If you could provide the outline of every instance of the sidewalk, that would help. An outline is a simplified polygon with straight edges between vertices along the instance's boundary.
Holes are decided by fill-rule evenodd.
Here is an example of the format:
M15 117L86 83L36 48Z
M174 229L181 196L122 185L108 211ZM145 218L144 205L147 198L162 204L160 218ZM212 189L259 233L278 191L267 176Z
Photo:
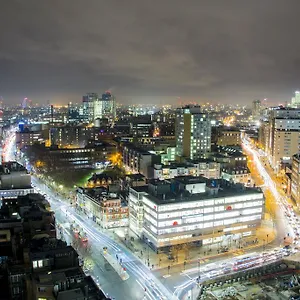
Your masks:
M125 236L121 229L115 229L114 233L115 237L137 256L146 266L153 270L157 270L179 265L186 267L190 264L200 261L200 263L204 263L214 258L231 255L241 255L250 249L262 247L267 248L267 245L274 241L276 233L272 226L263 226L257 230L255 238L254 236L245 238L240 242L232 243L231 247L228 252L220 252L218 244L210 245L199 247L195 246L187 250L177 250L176 257L174 260L170 260L167 253L157 253L151 249L148 245L136 238L132 241L129 235L125 238Z

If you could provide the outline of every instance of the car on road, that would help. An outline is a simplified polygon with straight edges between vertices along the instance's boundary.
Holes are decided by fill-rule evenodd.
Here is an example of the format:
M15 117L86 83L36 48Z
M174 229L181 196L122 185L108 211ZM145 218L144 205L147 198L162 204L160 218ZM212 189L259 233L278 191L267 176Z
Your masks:
M211 278L222 275L223 273L223 271L221 270L214 270L210 272L206 275L210 278Z

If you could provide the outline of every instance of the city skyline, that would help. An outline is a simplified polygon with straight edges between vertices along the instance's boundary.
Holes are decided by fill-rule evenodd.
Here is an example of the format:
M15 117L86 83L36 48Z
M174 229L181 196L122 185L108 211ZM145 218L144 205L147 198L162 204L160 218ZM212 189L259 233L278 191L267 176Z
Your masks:
M41 3L30 1L11 1L2 5L0 13L0 37L1 41L0 60L0 94L5 103L18 104L26 97L42 104L50 103L63 104L70 102L80 102L81 96L88 92L97 92L109 89L121 103L135 103L176 104L180 98L184 101L235 103L250 104L253 99L269 98L271 103L283 103L290 100L295 90L300 89L298 64L300 43L296 40L298 24L297 12L300 6L299 1L289 1L289 5L279 1L226 2L222 1L206 2L192 1L187 7L182 1L141 3L136 1L125 3L101 1L89 1L89 5L80 1L46 2Z

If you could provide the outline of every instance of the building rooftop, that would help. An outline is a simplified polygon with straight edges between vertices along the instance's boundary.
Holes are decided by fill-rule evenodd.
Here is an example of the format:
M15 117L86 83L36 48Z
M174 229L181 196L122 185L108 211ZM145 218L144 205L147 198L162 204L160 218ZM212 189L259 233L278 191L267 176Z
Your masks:
M215 161L209 158L203 159L205 158L200 158L195 160L187 159L186 162L191 164L204 163L210 163L214 162L215 164Z
M98 174L96 173L93 174L92 177L89 178L88 181L97 181L106 180L104 181L110 180L114 181L118 179L118 177L116 173L110 172L109 174L103 173Z
M250 171L248 167L227 167L222 169L222 172L230 174L246 174L250 173Z
M130 143L125 143L124 148L124 149L127 148L133 151L135 151L143 155L154 155L152 154L148 151L147 151L142 148L137 147Z
M173 180L178 182L182 184L194 184L203 183L207 183L207 179L203 177L187 176L178 176L173 179Z
M107 189L102 187L98 187L94 188L88 188L84 189L84 193L89 196L99 201L112 200L116 200L120 199L117 194L113 193L108 193Z
M31 240L30 245L30 255L32 259L34 259L43 258L46 254L46 252L54 252L52 253L60 252L63 248L64 252L77 252L71 246L67 246L66 242L59 240L55 238L48 238L44 237L46 238L33 239Z
M10 174L12 172L27 172L26 168L20 164L15 161L11 161L9 162L5 162L1 165L0 166L0 173L1 175L6 174Z
M148 185L144 185L142 186L134 186L129 189L131 189L137 192L137 193L141 193L143 192L147 193L148 191Z
M240 132L240 129L236 127L230 127L224 126L220 128L222 132Z
M85 276L82 281L78 282L71 283L69 289L67 290L58 292L57 299L58 300L81 299L92 300L101 300L108 299L105 295L98 287L94 281L90 276Z
M126 175L126 179L127 178L133 181L143 181L145 180L145 176L139 173L135 174L130 174Z
M246 187L242 184L235 184L222 179L216 179L214 180L207 180L206 187L206 191L203 193L196 193L192 194L186 190L182 190L177 192L171 191L165 194L160 194L154 195L149 192L149 189L146 196L148 199L159 205L164 204L176 203L183 202L189 202L202 200L209 199L229 197L235 196L239 194L241 195L258 194L262 194L261 188L254 188ZM207 184L211 183L215 181L216 187L212 186L207 186ZM199 183L204 183L200 181ZM216 192L211 192L214 190Z

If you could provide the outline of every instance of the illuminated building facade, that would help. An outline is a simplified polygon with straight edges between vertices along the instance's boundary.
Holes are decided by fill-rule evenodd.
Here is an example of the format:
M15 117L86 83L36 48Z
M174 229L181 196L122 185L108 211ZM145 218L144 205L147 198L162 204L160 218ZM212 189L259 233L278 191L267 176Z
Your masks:
M186 107L177 109L176 116L176 124L175 128L176 142L176 153L177 157L182 157L189 158L193 160L203 158L207 158L208 154L211 150L211 122L209 117L207 113L202 113L200 107Z
M152 178L161 180L166 179L171 179L180 176L202 176L208 178L213 178L217 179L220 178L220 163L211 161L204 161L200 162L192 162L184 164L169 164L171 165L156 164L150 168L153 173Z
M68 126L53 126L50 130L50 137L51 145L53 146L57 145L59 147L74 147L72 148L79 147L83 147L87 145L89 141L91 141L95 140L95 129L92 127L66 125Z
M297 203L297 207L298 206L300 205L300 156L299 154L295 154L292 158L292 165L291 184L291 196L293 200Z
M116 100L114 96L112 95L110 91L106 91L105 93L101 95L101 97L94 100L94 104L93 109L94 109L93 116L93 120L100 119L108 119L112 124L116 118Z
M277 107L270 110L269 115L268 129L269 133L265 135L268 139L266 142L266 147L265 151L269 158L270 163L275 170L275 171L279 171L280 167L282 163L291 163L293 155L299 152L300 146L300 109L296 109L281 107Z
M128 207L116 194L104 192L104 188L87 188L89 189L77 188L77 205L95 222L104 228L114 228L128 226Z
M133 173L139 173L143 175L148 178L149 178L149 167L155 164L156 163L160 163L162 158L158 155L153 154L148 151L146 151L141 148L135 147L134 145L127 143L123 148L123 166L125 167L126 171Z
M252 185L252 180L250 170L247 168L249 167L239 167L235 168L223 168L221 172L221 177L226 180L230 182L236 183L240 183L246 185Z
M222 128L219 130L218 131L218 136L216 144L219 146L237 146L241 145L241 133L238 129Z
M252 103L252 116L253 120L258 120L260 117L262 109L262 105L261 100L254 100Z
M291 107L294 108L300 108L300 91L295 91L295 95L296 96L292 97L291 102Z
M82 99L83 103L83 116L85 121L88 122L93 122L94 120L94 104L98 99L98 94L96 93L86 93L88 94L84 95Z
M257 229L261 224L263 218L265 201L263 193L260 189L252 188L246 188L241 185L231 184L225 181L191 177L178 177L171 181L167 181L153 180L149 182L147 190L140 187L131 187L129 195L129 224L130 230L143 239L154 249L161 249L179 244L190 243L195 243L202 245L217 243L226 244L230 240L239 240L247 236L255 235Z

